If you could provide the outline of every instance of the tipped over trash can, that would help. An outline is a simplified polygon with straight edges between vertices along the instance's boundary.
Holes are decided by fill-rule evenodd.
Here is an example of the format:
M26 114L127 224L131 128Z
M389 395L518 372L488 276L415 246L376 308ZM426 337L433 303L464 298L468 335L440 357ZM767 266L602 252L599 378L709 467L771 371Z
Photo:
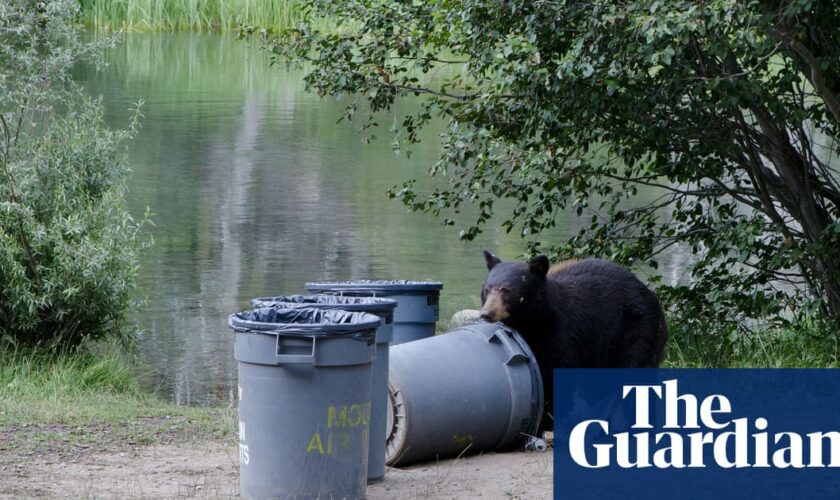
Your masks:
M367 483L373 483L383 479L385 472L385 446L388 393L389 345L393 336L393 321L394 311L397 306L396 301L388 298L368 297L356 297L329 295L286 295L281 296L257 298L250 301L254 308L265 307L293 308L308 307L323 309L338 309L353 312L365 312L378 316L382 322L375 334L376 354L372 367L370 437Z
M537 362L529 347L517 332L501 324L480 322L462 327L441 335L392 347L390 355L390 394L386 463L392 466L492 450L500 451L514 449L521 446L537 433L543 409L543 386Z
M439 318L439 296L444 284L440 282L410 281L403 280L358 280L352 281L305 283L306 290L313 293L323 293L347 296L362 296L385 297L396 300L398 305L394 315L394 337L390 345L394 345L434 336L436 323Z
M231 315L227 321L235 333L234 355L238 362L239 388L240 491L244 498L360 498L365 496L369 439L371 366L375 353L375 334L381 319L368 313L308 308L285 309L275 308L260 308Z

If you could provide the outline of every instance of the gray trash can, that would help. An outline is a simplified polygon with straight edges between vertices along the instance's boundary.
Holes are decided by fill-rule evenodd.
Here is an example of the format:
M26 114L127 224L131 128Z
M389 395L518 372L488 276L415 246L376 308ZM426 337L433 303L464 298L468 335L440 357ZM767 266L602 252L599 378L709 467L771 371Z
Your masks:
M391 346L420 339L434 336L436 323L439 318L439 295L443 286L441 282L429 282L398 280L357 280L352 281L306 283L305 287L308 292L336 294L348 296L365 296L386 297L396 300L398 304L394 317L394 337Z
M239 394L240 489L244 498L361 498L365 496L369 439L371 364L375 354L374 334L380 323L379 317L366 313L306 308L290 309L262 308L230 315L228 323L235 331L234 355L238 362Z
M367 479L369 484L379 481L385 476L385 445L388 393L389 345L393 336L393 317L397 302L387 298L365 297L353 297L329 295L287 295L283 296L256 298L251 301L252 307L271 307L288 308L311 307L322 309L338 309L353 312L364 312L376 315L380 318L381 324L376 333L376 356L372 366L371 403L370 438Z
M498 323L479 322L430 338L391 347L390 370L391 402L389 414L386 463L392 466L406 465L415 462L491 450L499 451L518 448L537 433L543 409L543 387L539 369L533 353L518 333Z

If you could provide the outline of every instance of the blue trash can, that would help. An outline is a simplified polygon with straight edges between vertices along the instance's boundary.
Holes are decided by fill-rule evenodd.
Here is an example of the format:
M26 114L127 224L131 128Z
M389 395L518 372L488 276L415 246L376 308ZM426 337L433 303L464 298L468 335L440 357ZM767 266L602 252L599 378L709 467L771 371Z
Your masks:
M381 324L376 333L376 355L372 367L370 438L367 481L369 485L383 479L385 472L385 447L388 394L389 346L393 336L393 321L394 311L397 306L396 301L388 298L368 297L355 297L328 295L287 295L282 296L255 298L251 302L253 308L267 307L292 308L309 307L323 309L336 309L354 312L364 312L376 315L380 318Z
M371 364L375 354L375 333L380 324L379 317L367 313L307 308L290 309L262 308L230 315L228 323L235 333L234 355L238 362L239 399L240 493L246 498L364 498L366 489L370 412Z
M439 282L431 282L396 280L358 280L354 281L305 283L306 290L313 293L323 293L347 296L369 296L390 298L396 300L398 305L394 315L394 337L390 345L394 345L434 336L436 323L439 318L439 297L443 284Z

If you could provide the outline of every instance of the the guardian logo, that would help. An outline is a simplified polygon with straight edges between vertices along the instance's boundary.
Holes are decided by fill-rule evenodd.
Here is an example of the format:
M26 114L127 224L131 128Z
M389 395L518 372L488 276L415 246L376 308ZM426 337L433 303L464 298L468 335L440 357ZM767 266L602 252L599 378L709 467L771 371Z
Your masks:
M571 499L633 499L646 500L755 498L770 499L837 499L840 488L840 369L562 369L554 373L554 498Z
M576 424L569 433L568 446L569 454L575 463L584 468L602 468L614 465L623 468L667 468L706 467L709 454L713 457L715 466L726 468L767 467L785 468L822 467L840 467L840 431L818 431L802 434L788 431L768 433L768 418L732 418L732 402L724 394L712 394L701 399L690 393L680 394L678 380L672 378L657 385L623 385L621 398L633 400L635 410L631 431L611 434L609 420L589 419ZM655 429L651 416L651 406L661 401L664 419L660 429ZM608 438L609 443L589 443L587 437ZM594 459L588 457L587 448L595 449ZM823 452L826 446L830 450L827 457Z

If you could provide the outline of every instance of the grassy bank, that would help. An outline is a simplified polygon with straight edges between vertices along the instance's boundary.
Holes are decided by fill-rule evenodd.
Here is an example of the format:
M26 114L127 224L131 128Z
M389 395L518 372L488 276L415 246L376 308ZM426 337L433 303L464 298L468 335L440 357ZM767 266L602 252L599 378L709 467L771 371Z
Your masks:
M222 31L236 29L239 24L253 25L277 29L288 27L300 19L302 0L104 0L81 0L83 22L99 29L138 31Z
M786 327L772 327L761 329L751 334L717 329L713 326L697 331L682 327L677 319L669 322L670 334L664 367L675 368L703 367L788 368L840 368L840 340L834 326L806 321Z
M43 447L46 443L60 452L94 444L98 447L120 446L127 444L151 444L200 441L230 438L235 427L233 412L226 408L199 408L175 406L141 389L137 384L130 359L115 349L93 354L51 355L11 350L0 351L0 450L5 445Z

